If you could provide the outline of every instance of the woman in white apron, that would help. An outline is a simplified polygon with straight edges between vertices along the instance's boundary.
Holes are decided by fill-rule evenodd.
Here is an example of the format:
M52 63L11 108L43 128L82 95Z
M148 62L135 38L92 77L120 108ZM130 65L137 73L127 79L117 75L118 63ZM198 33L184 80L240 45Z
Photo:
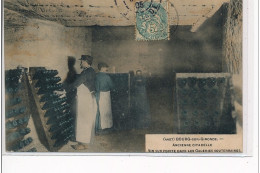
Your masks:
M96 100L95 95L95 72L93 68L91 66L93 59L91 56L87 55L82 55L80 61L81 59L81 67L83 70L72 85L71 84L70 88L77 88L77 107L76 124L75 122L76 128L76 140L79 144L71 146L75 149L78 150L86 149L91 142L93 138L95 131L95 124L97 108Z
M98 66L99 72L96 77L96 96L98 108L97 114L96 125L96 131L97 133L101 131L100 130L108 129L112 127L113 126L113 122L111 106L111 101L110 92L113 87L113 84L111 79L106 73L108 69L108 65L105 63L99 63Z

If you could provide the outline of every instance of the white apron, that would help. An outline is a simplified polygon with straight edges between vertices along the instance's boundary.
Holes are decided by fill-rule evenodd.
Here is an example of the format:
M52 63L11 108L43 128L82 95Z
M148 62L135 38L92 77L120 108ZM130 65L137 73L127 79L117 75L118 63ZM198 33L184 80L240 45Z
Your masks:
M95 131L95 122L96 118L97 106L95 97L92 96L88 88L83 84L81 84L77 89L77 94L78 102L77 107L76 126L76 141L83 143L90 143L92 138L93 135L94 137Z
M113 125L112 113L111 106L111 102L110 91L106 92L100 92L99 106L100 118L100 123L101 129L111 128Z

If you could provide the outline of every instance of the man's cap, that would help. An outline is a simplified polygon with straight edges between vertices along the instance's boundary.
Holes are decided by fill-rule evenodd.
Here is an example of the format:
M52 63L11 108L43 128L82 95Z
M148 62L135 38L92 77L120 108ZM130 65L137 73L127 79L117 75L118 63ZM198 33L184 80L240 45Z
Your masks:
M87 61L88 63L92 64L93 58L92 56L88 55L81 55L81 58L79 60Z
M108 64L107 64L103 62L102 62L98 64L98 68L99 70L104 67L108 67L107 68L109 67Z

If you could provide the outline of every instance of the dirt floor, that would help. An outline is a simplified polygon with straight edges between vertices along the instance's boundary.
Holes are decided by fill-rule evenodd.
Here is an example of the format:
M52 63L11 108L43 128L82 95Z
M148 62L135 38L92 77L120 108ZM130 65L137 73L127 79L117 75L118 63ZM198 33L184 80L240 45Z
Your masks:
M77 144L76 142L69 142L60 149L59 152L64 152L68 153L75 152L100 153L141 153L145 152L145 134L173 134L177 133L177 119L174 112L172 96L170 89L162 88L157 92L153 92L149 91L148 94L150 102L152 122L150 128L145 130L136 130L134 129L126 131L113 131L107 134L99 135L94 137L93 142L87 149L78 151L74 150L71 146ZM25 151L35 146L38 152L49 152L41 143L38 138L32 119L30 119L28 127L31 128L31 133L28 134L27 137L33 137L33 143L26 147ZM242 130L241 126L237 124L237 133L242 134Z

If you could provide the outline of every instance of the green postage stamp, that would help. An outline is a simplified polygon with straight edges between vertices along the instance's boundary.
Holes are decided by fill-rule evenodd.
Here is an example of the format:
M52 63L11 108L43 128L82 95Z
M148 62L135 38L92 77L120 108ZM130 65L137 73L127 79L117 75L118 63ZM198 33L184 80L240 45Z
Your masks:
M135 29L136 35L136 40L168 40L169 38L169 34L168 15L167 11L168 7L168 2L166 1L157 1L159 2L153 1L140 1L135 3L136 15L136 31Z

